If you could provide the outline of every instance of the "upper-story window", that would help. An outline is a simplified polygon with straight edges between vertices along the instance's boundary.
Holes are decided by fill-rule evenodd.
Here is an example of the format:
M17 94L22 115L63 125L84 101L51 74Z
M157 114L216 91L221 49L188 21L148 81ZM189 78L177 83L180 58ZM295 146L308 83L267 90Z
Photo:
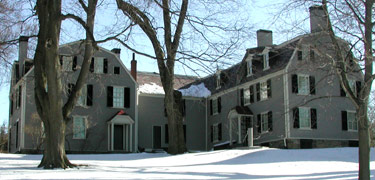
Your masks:
M300 95L304 95L315 94L315 80L314 76L311 76L303 74L293 74L292 77L292 93L296 93Z
M362 85L361 81L354 81L356 80L349 79L348 81L350 89L353 93L354 95L358 97L361 89L361 83ZM345 91L341 85L340 83L340 95L343 96L349 97L349 96Z
M216 89L222 88L221 87L221 80L222 82L221 75L221 71L217 71L216 76L215 74L216 78Z
M74 71L76 70L77 62L77 56L66 56L62 55L61 57L60 55L60 64L62 67L62 71Z
M85 139L86 137L86 117L82 116L73 116L73 139Z
M244 105L246 105L250 104L250 88L248 89L244 89Z
M107 89L107 105L108 107L123 108L129 108L130 106L130 88L126 87L118 87L108 86Z
M263 70L266 70L270 68L269 63L269 52L268 52L264 54L263 57Z
M210 113L211 115L215 115L221 112L221 97L217 97L219 98L214 98L210 100Z
M358 129L358 122L356 116L356 112L354 111L342 111L342 130L348 131L357 131Z
M100 57L93 57L91 61L90 67L90 71L95 73L102 74L103 72L105 75L108 71L108 60L106 58Z
M92 106L93 104L93 85L89 84L88 85L84 85L81 90L81 94L78 99L76 105L81 106ZM69 97L72 92L75 85L70 83L68 85L68 90L67 94Z
M120 74L120 67L116 66L114 68L114 74Z
M249 76L253 75L252 61L253 55L249 55L246 60L247 68L247 76Z
M258 133L263 133L270 132L274 129L273 128L272 111L267 111L269 112L262 113L257 115L257 125L258 125L257 129Z
M257 101L261 101L266 100L270 98L271 98L272 94L271 83L271 79L269 79L269 80L258 83L256 85Z

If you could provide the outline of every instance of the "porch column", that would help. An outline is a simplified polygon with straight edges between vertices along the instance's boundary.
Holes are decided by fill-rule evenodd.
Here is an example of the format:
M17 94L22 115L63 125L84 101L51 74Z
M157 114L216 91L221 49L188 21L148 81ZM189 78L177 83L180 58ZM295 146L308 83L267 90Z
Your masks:
M124 150L129 151L129 125L124 125L126 126L125 130L126 129L125 131L126 135L126 149Z
M124 124L122 125L123 129L123 148L121 149L126 150L125 147L126 149L126 138L125 140L126 136L126 125Z
M238 137L239 141L238 144L241 144L242 143L241 130L241 117L239 114L238 119Z
M231 147L233 143L232 142L232 120L233 119L229 118L229 137L230 145Z
M133 146L132 148L133 144L132 146L133 136L132 131L133 125L130 125L130 132L129 130L130 136L129 135L130 139L130 147L129 145L130 149L130 152L133 152Z
M110 124L107 124L108 134L107 132L108 136L108 142L107 140L108 146L108 151L110 151L110 146L111 144L110 139L111 141L110 135L110 131L111 133L110 128Z
M111 123L111 151L115 150L114 149L114 125L115 124Z

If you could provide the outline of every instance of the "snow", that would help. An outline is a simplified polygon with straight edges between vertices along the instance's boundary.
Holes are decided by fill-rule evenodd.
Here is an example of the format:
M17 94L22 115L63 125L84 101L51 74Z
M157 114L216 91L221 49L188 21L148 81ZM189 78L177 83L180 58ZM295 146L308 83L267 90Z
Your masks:
M67 155L72 162L78 164L85 164L89 165L78 168L73 168L65 170L60 169L54 170L45 170L36 168L42 156L38 155L8 154L0 154L0 179L270 179L274 180L285 179L357 179L358 164L357 161L358 148L335 148L300 150L284 150L268 148L258 148L260 149L240 150L225 150L184 154L172 156L165 153L112 154L76 155ZM375 158L371 156L371 178L375 178ZM370 155L374 154L373 148Z
M202 97L207 97L211 95L211 93L205 86L203 82L197 85L192 85L188 88L186 89L182 89L178 90L182 93L183 96Z
M162 86L160 86L154 83L150 83L148 84L144 84L139 87L139 91L140 93L153 94L165 94L163 89Z

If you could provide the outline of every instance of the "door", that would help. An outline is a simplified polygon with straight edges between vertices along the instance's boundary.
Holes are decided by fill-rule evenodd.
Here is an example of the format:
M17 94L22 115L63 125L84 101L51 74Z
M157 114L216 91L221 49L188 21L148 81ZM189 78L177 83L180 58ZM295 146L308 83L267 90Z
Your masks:
M124 132L123 132L124 130L123 125L114 125L114 150L124 150Z
M161 147L161 126L153 126L153 149L160 149Z
M249 116L242 116L241 121L241 138L243 145L247 145L247 139L248 135L247 134L248 128L252 127L251 126L251 117Z

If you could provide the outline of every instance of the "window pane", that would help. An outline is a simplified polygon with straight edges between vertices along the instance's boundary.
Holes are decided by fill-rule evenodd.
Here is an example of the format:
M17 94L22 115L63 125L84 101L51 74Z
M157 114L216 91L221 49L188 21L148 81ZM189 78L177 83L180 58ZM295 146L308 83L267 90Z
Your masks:
M270 68L269 67L269 53L267 53L263 55L263 61L264 69Z
M212 104L213 108L212 106L213 110L213 114L219 113L218 112L218 108L217 99L213 99L212 102Z
M304 95L308 95L309 93L309 77L307 76L298 76L298 94Z
M113 90L113 107L124 107L124 88L120 87L114 87Z
M87 87L85 84L83 88L82 86L81 93L81 94L77 102L77 105L81 106L85 106L86 105L87 95Z
M348 130L358 130L358 126L356 118L356 113L350 112L347 113L348 126Z
M103 73L103 64L104 58L95 58L95 62L94 65L95 67L94 72L97 73Z
M260 86L260 90L261 100L264 100L268 98L267 89L267 83L265 82L261 82Z
M267 132L268 130L268 114L266 113L267 114L262 114L261 117L261 128L262 132Z
M300 128L310 128L310 110L307 108L299 108L299 114Z
M63 71L70 71L72 70L73 58L70 56L63 56Z
M244 92L244 104L250 104L250 90L249 89L245 89Z
M213 126L213 141L218 141L218 124L217 124Z
M252 61L250 60L248 61L247 62L247 71L248 75L251 75L252 73Z
M83 117L76 116L75 118L74 116L73 123L73 139L85 139L85 133L86 127L85 118Z

